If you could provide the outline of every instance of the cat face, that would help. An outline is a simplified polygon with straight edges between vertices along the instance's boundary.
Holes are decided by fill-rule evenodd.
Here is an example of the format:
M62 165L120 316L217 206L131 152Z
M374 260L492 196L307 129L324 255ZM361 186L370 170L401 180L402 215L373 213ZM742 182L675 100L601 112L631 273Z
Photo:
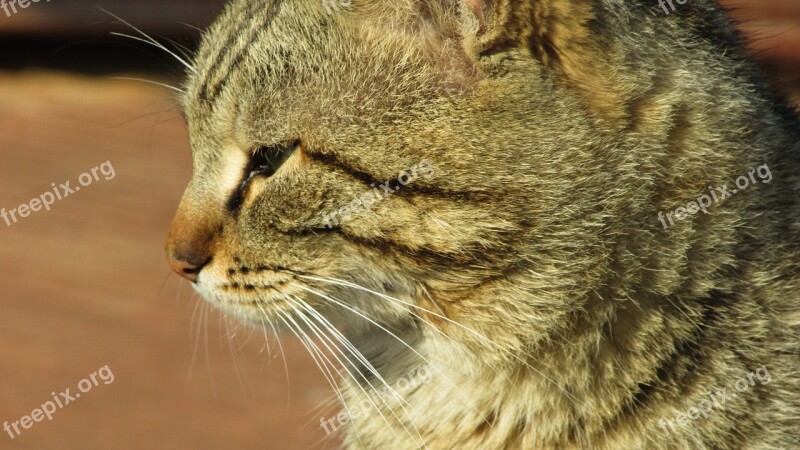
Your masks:
M450 321L502 335L510 323L525 320L524 333L544 333L556 317L578 308L559 293L592 288L575 282L599 270L604 254L594 253L604 209L596 200L612 181L589 145L588 117L581 115L572 100L556 94L540 60L500 31L515 29L504 11L489 11L498 31L482 36L479 21L461 2L361 2L330 15L319 1L234 1L205 37L183 99L193 147L194 173L171 229L168 250L174 268L195 283L196 289L211 302L250 321L285 320L292 311L319 312L326 318L355 328L370 323L409 324L422 319L455 335L464 330ZM578 238L588 251L574 252Z
M409 394L413 415L401 406L390 414L363 414L348 441L357 448L419 447L406 422L433 448L554 448L679 447L681 441L659 441L660 431L647 432L647 423L674 416L680 398L728 383L743 363L782 347L767 345L768 327L788 326L790 319L768 320L764 314L791 311L771 296L791 297L795 285L772 285L792 270L759 253L775 253L796 262L795 250L773 236L795 234L777 221L795 200L739 195L712 213L695 215L665 233L656 215L699 197L698 193L764 164L770 149L788 149L797 142L785 128L773 135L769 130L779 123L755 85L733 34L711 0L694 0L666 18L657 3L610 0L360 0L329 13L336 0L234 0L206 35L186 85L183 103L193 150L193 175L170 231L167 250L172 266L216 306L254 324L277 324L322 343L338 364L307 339L307 347L330 379L336 370L348 384L339 398L345 404L374 387L369 380L400 380L424 359L436 379ZM682 442L720 442L715 430L731 430L731 442L742 442L741 426L762 426L737 408L728 419ZM462 386L475 407L457 403ZM774 178L794 190L785 169Z

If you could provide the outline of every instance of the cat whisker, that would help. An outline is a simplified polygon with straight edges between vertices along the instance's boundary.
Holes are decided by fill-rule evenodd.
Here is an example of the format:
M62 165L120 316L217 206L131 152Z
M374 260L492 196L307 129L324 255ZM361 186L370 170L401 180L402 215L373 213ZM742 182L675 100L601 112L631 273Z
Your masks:
M268 316L263 318L265 323L264 326L257 327L261 329L264 339L264 346L261 347L261 353L266 349L268 356L268 361L271 363L273 360L269 341L269 337L266 324L269 320ZM264 311L259 304L259 309L260 307L263 313Z
M180 24L193 29L199 32L203 32L205 31L196 26L183 22L177 22Z
M171 85L150 80L143 79L130 77L112 77L112 79L121 80L134 81L141 82L162 87L169 89L182 94L185 94L185 91L181 89Z
M209 338L208 333L209 327L208 322L210 307L207 302L203 302L204 327L205 329L204 337L205 351L207 371L209 378L212 390L212 394L214 399L218 399L211 361L209 347Z
M224 323L224 325L227 337L227 341L234 367L234 372L244 400L248 399L247 391L249 387L246 381L245 374L241 367L238 359L243 347L234 346L238 333L238 323L233 323L233 331L231 331L231 319L226 315L221 315L219 320Z
M328 329L330 333L346 347L351 354L359 360L359 362L369 369L372 374L388 389L398 397L400 397L387 383L380 373L374 367L347 338L332 325L329 321L306 302L300 298L295 296L291 296L301 307L305 309L323 326Z
M154 130L157 126L168 122L172 120L176 120L181 117L174 117L171 119L165 121L161 121L161 116L176 105L179 103L175 101L173 104L166 108L161 111L158 116L156 116L150 129L150 134L149 138L152 140Z
M193 349L188 372L187 377L187 382L191 380L193 373L197 357L199 347L201 326L200 320L201 314L198 317L198 312L203 308L206 302L198 299L195 304L192 314L190 323L189 336L194 342Z
M348 287L372 294L389 301L421 311L446 321L474 335L493 346L498 346L494 342L482 335L476 331L442 315L409 302L404 301L367 288L348 281L331 278L321 278L313 276L297 275L300 278L304 278L319 281L327 282L331 284ZM414 316L418 318L423 319L417 315ZM438 331L444 335L442 332L434 327Z
M319 414L323 416L330 416L341 406L333 394L330 396L320 401L303 415L311 418L304 425L305 429L317 422L318 424L318 419L312 418ZM316 443L322 442L320 441Z
M270 319L266 311L258 301L256 304L260 310L266 323L269 325L272 330L278 344L280 353L284 366L287 385L287 406L290 402L290 394L291 390L289 373L288 369L288 365L285 354L278 331L273 323Z
M305 322L316 336L320 339L323 344L342 367L362 392L370 401L372 405L393 433L399 439L389 421L381 411L377 404L372 399L372 398L360 384L353 373L351 373L347 366L337 355L337 351L342 357L346 359L348 364L352 367L354 372L360 374L357 367L341 350L341 349L326 336L325 337L333 345L336 350L332 349L325 341L324 334L320 335L319 329L310 322L301 311L297 310L298 317ZM383 401L401 425L405 428L400 419L384 399ZM369 384L370 388L375 389L371 382L363 375L360 377ZM406 427L406 432L411 435L410 431Z
M320 281L358 289L375 295L388 301L392 301L416 309L421 310L457 326L481 338L486 342L499 351L503 350L499 345L475 331L453 320L422 307L375 291L344 280L327 279L303 275L295 275L300 278L313 279ZM511 357L522 364L527 368L541 376L551 383L557 388L574 404L578 404L577 399L569 392L552 378L540 370L532 366L517 355L509 353L506 353ZM409 312L427 325L454 342L454 340L412 311Z
M358 360L397 398L401 401L400 406L414 428L423 448L427 447L410 414L403 404L411 405L396 391L391 387L368 360L326 320L309 305L300 298L289 296L288 301L294 300L294 304L312 313L317 313L312 315L321 325L326 327L337 340ZM305 315L298 311L299 315L306 323L329 350L335 355L334 351L324 342L328 340L347 361L356 373L360 373L356 365L331 339L315 325L306 319ZM398 421L410 437L415 438L385 399L379 395L382 401ZM373 401L371 396L362 388L356 377L351 374L352 379L370 401L377 412L383 416L377 404ZM373 391L377 391L376 387L361 373L361 377ZM388 420L384 417L385 421L395 435L394 430ZM345 365L336 357L340 364Z
M108 128L117 128L138 120L158 114L160 119L161 115L169 111L173 108L178 105L178 102L173 102L165 108L159 111L154 111L140 114L131 118L111 126ZM151 108L149 107L160 100L157 100L150 103L142 109L146 109Z
M188 47L172 39L161 36L158 37L165 40L175 47L176 51L180 52L180 54L187 62L193 59L192 52ZM192 67L192 71L197 70Z
M334 378L326 365L321 364L321 361L317 359L317 355L308 345L306 341L307 338L300 329L295 329L287 320L288 315L279 309L277 312L278 318L286 327L290 332L296 336L301 343L307 350L317 366L321 371L323 375L331 386L339 399L343 402L343 398L337 384L335 383Z
M99 9L135 31L145 39L114 32L110 33L113 34L126 37L147 43L160 49L172 56L191 72L195 73L195 68L184 59L144 32L118 16L101 7Z
M290 296L300 307L308 311L322 326L326 327L331 334L338 340L363 364L384 384L386 384L385 380L369 361L328 321L312 307L300 298L295 296Z
M115 36L122 37L129 39L147 44L163 50L165 48L160 45L155 44L149 40L123 33L117 32L110 32L110 34ZM170 43L176 47L181 54L181 56L187 60L191 59L191 56L188 54L189 50L182 45L174 41L167 39ZM190 67L190 70L194 71L194 69Z
M455 389L466 403L480 416L483 421L488 421L481 411L470 402L468 396L446 375L427 358L421 354L415 349L394 333L360 311L335 298L298 284L292 283L292 285L315 295L323 299L333 303L353 313L366 320L393 338L429 365L433 369Z
M410 306L441 318L448 320L457 325L461 325L456 322L439 315L427 309L375 291L360 285L343 280L324 277L320 278L304 276L306 278L334 285L349 287L379 296L381 298L393 303L406 306ZM421 322L426 325L431 329L457 346L463 347L463 345L448 335L418 314L411 310L408 312ZM486 340L493 344L488 338Z
M334 365L330 361L303 331L301 327L297 324L288 312L278 309L279 319L297 336L301 343L307 350L310 355L320 369L339 399L348 415L352 415L341 389L336 381L336 378L329 369L328 364ZM357 429L354 429L357 439L362 443ZM333 366L338 376L341 376L341 372ZM290 323L291 321L295 326L294 328Z

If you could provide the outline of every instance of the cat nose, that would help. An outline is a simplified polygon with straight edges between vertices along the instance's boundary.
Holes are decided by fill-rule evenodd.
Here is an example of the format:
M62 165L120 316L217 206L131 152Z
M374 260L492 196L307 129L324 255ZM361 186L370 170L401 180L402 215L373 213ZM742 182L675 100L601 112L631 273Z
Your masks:
M180 276L192 282L197 282L199 276L204 267L208 265L212 258L212 246L217 227L213 226L214 220L208 217L203 217L197 214L198 208L192 208L182 203L171 225L166 246L166 254L170 267Z
M168 261L171 268L180 276L192 282L196 282L202 269L211 261L209 246L195 240L182 238L184 235L175 232L173 227L167 242L166 252Z
M176 254L168 250L167 253L170 266L178 275L192 282L196 282L202 269L207 265L210 259L202 261L198 259L186 258L180 256L176 256Z

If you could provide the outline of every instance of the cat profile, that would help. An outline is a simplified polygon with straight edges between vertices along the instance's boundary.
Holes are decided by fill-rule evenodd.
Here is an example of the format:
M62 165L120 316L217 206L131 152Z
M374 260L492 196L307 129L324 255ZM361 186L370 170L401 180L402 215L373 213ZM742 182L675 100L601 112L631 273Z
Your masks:
M689 0L667 15L655 0L356 0L335 10L319 0L233 0L206 34L192 65L182 101L193 150L194 172L169 233L167 252L172 267L218 308L257 326L281 328L298 334L330 381L343 408L336 420L321 418L325 430L339 432L350 449L767 449L800 447L800 130L796 114L769 88L719 7L709 0ZM403 177L425 164L428 176Z

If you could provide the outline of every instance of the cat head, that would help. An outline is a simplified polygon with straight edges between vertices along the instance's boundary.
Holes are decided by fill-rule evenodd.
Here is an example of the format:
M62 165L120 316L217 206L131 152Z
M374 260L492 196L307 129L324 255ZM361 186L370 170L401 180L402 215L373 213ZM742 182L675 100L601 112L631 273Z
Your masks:
M595 48L601 40L588 31L595 19L588 3L579 1L355 1L347 7L335 0L281 1L233 1L206 34L187 83L183 100L193 151L193 174L171 229L167 249L174 270L193 281L201 295L225 310L252 321L285 321L298 310L358 330L377 325L412 325L423 320L470 345L482 346L484 338L514 346L545 333L560 317L582 307L574 300L593 287L605 267L606 255L599 233L611 211L597 200L616 183L603 159L596 157L603 140L591 131L598 116L613 118L613 94L594 73L608 63ZM593 61L592 74L583 66Z

